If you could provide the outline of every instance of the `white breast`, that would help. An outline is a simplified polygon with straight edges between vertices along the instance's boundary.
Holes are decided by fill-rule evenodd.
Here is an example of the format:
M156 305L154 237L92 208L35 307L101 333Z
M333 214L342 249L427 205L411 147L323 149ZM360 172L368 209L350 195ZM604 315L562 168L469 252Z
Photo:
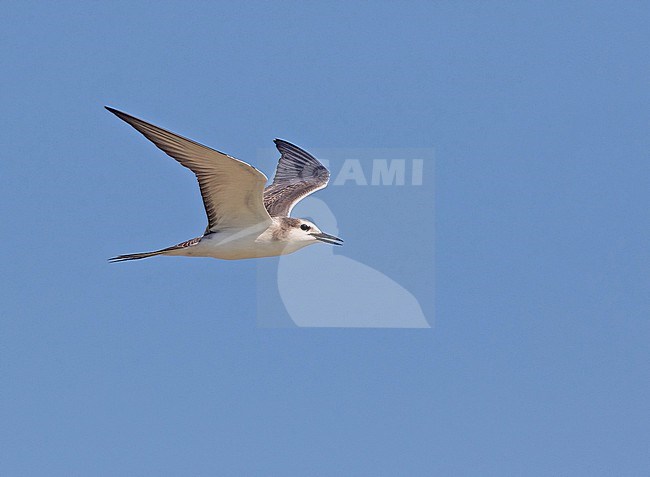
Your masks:
M230 260L277 256L292 253L310 244L310 242L288 242L274 240L270 231L266 229L261 233L257 231L252 233L233 230L222 231L210 234L202 238L200 243L195 246L173 252L171 255L178 255L202 257L209 257Z

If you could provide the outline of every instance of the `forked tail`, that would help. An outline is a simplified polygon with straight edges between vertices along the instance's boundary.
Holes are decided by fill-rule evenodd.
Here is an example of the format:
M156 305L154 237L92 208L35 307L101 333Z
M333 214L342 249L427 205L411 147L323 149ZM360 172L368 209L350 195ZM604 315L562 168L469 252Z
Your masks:
M137 260L159 255L163 255L169 252L178 250L193 246L199 243L202 238L198 237L176 245L155 251L139 253L121 255L114 257L108 259L109 262L113 263L133 260Z

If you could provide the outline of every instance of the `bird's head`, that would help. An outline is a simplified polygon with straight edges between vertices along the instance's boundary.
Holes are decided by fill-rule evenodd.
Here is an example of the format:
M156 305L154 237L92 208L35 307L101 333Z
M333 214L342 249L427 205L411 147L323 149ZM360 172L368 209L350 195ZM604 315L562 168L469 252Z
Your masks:
M291 219L290 228L287 235L288 240L292 242L305 242L306 245L320 241L326 243L334 245L342 245L343 240L339 238L321 231L315 224L308 220L304 219Z

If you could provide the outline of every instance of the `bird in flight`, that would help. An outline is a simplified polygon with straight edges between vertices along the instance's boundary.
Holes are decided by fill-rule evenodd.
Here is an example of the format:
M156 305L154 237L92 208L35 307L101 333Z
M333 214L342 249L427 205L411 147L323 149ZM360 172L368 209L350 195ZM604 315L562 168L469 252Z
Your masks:
M330 176L329 171L314 157L300 148L284 140L275 139L275 144L281 155L272 184L265 188L267 177L254 167L240 160L112 108L105 108L132 126L164 152L192 171L197 177L208 221L207 227L203 235L163 249L149 252L120 255L108 260L114 262L142 259L158 255L177 256L208 257L230 260L276 256L292 253L304 247L320 242L341 246L343 240L323 232L314 224L307 220L290 217L291 210L297 202L314 192L326 187Z

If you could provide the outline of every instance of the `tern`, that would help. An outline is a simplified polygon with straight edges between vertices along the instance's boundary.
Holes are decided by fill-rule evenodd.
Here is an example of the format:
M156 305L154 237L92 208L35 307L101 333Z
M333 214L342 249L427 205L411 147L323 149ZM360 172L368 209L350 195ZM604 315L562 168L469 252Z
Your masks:
M267 177L254 167L240 160L107 106L106 109L132 126L165 153L193 172L197 177L208 221L207 227L203 235L163 249L149 252L120 255L108 260L112 262L135 260L161 255L170 256L208 257L229 260L269 257L290 254L310 245L321 242L334 245L341 245L343 241L339 238L323 232L313 223L305 219L290 217L292 208L303 198L325 187L329 181L330 173L319 161L306 151L286 141L279 139L274 140L280 155L273 182L266 188Z

